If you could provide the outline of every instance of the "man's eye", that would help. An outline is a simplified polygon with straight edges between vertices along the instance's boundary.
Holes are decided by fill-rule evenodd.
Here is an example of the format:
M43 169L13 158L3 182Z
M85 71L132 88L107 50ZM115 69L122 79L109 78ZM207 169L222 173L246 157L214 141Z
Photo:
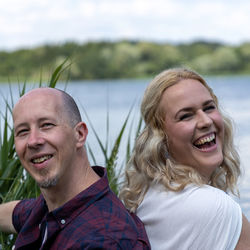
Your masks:
M43 123L41 127L44 128L49 128L54 126L54 124L50 123Z
M24 129L20 130L16 132L16 136L23 136L27 134L28 133L28 129Z

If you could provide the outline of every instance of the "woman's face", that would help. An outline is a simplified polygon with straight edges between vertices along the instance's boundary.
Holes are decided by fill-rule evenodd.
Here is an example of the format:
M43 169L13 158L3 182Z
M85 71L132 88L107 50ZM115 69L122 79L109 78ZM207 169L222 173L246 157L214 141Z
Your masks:
M186 79L166 89L163 94L160 105L164 112L164 123L165 131L168 137L169 147L169 154L176 162L190 166L194 168L204 177L208 180L213 172L223 161L223 154L222 152L224 136L224 127L222 117L218 110L212 97L206 87L196 80L190 79Z

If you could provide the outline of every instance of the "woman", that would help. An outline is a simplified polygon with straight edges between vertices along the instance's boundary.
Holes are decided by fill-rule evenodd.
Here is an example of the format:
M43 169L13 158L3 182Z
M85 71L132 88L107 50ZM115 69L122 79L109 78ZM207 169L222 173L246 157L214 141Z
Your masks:
M220 111L217 99L212 90L201 76L191 70L179 68L164 71L154 78L146 90L141 105L141 110L145 123L145 128L137 139L133 153L126 170L126 180L120 195L128 209L136 213L144 223L151 245L153 249L214 249L250 249L250 224L242 213L240 207L226 192L237 194L236 184L240 171L239 157L233 143L232 125L229 119Z

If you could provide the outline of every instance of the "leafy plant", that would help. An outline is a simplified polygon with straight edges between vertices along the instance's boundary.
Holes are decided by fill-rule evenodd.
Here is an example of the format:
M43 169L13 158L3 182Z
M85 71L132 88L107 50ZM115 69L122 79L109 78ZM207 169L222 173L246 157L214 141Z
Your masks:
M40 194L40 190L35 182L30 175L26 172L22 166L15 151L14 138L14 132L12 126L9 121L14 104L12 91L10 86L10 96L11 100L10 103L4 98L6 107L4 114L1 114L3 121L3 128L0 124L0 203L27 198L36 197ZM100 139L86 111L82 106L82 108L88 120L105 160L105 165L111 189L118 195L119 189L119 183L121 179L121 171L129 158L133 144L130 140L134 140L133 134L134 122L138 120L131 116L134 105L132 105L123 123L113 144L110 143L109 134L110 136L109 112L107 112L106 127L106 138L104 142ZM48 87L55 87L62 73L69 68L71 64L66 64L68 60L66 60L58 66L52 74L50 79L47 84ZM16 236L12 234L7 234L0 232L0 249L11 249L15 241ZM128 133L126 141L126 153L122 162L119 163L119 154L124 137L128 129ZM95 155L90 145L87 145L89 155L95 165L96 163ZM26 82L22 85L19 85L19 95L20 97L26 93ZM137 126L135 138L141 129L142 124L142 120L140 119ZM41 79L37 86L42 86L42 77ZM117 164L121 165L119 169L117 169ZM129 123L130 119L133 120Z
M5 113L1 115L3 122L3 128L0 124L0 203L7 202L13 200L20 200L25 198L36 197L40 194L40 190L35 182L31 177L24 169L21 164L15 151L14 138L14 131L11 124L9 122L9 118L11 113L14 106L13 96L10 84L10 94L11 102L9 103L6 98L3 97L5 102ZM65 70L69 68L70 64L66 64L67 60L66 60L56 68L47 84L48 87L54 88L60 76ZM5 249L11 249L11 248L15 241L15 235L11 235L0 232L0 248ZM20 97L25 94L26 90L26 83L22 84L24 85L19 85L19 95ZM41 78L39 85L40 87L42 84L42 80Z
M106 123L106 138L104 143L100 138L86 111L82 106L82 108L88 121L104 157L104 164L107 171L109 182L110 187L118 196L119 190L119 184L121 177L121 171L128 160L130 156L131 152L131 141L133 133L132 129L134 124L133 123L134 119L133 118L128 132L127 139L126 150L126 154L123 160L119 169L117 169L119 154L123 139L125 135L125 132L129 124L129 119L131 116L134 104L132 105L120 129L118 134L115 139L114 143L110 146L110 141L109 134L110 136L109 116L109 112L107 112ZM88 144L87 148L91 158L94 164L98 163L97 162L95 156L95 151L94 153L90 145ZM137 129L136 134L137 135L141 128L142 120L140 119Z

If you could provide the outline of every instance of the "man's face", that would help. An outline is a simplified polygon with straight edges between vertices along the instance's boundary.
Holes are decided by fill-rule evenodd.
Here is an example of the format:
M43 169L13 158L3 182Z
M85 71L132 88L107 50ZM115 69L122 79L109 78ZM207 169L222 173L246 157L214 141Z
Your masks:
M70 176L76 153L76 141L74 129L70 126L67 115L63 110L62 98L60 93L50 89L37 89L30 92L21 98L13 110L13 114L15 142L16 151L24 168L28 171L41 188L48 188L52 186L56 186L61 181L67 181L67 176Z

